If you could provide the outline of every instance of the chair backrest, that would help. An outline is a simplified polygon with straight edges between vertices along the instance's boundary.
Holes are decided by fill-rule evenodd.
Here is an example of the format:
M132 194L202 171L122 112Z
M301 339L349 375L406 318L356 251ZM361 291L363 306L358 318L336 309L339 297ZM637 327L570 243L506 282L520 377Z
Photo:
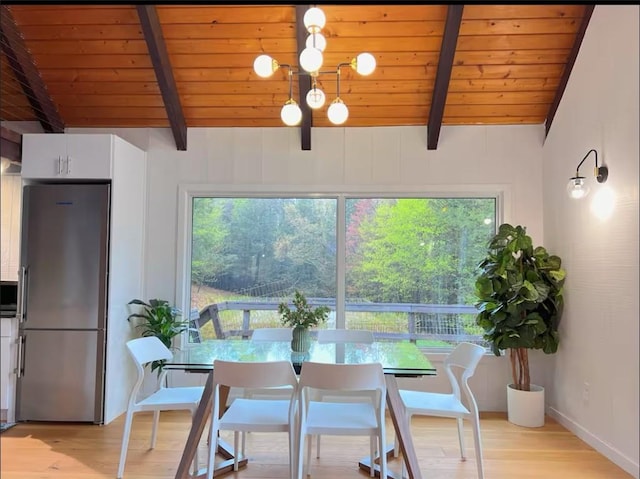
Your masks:
M380 391L383 397L386 393L386 383L381 363L339 364L308 362L303 362L299 379L299 388L309 388L342 391L358 391L375 390Z
M231 387L244 388L280 388L284 386L291 386L294 390L297 386L298 382L292 363L288 361L241 362L217 360L214 360L213 379L215 385L223 385Z
M454 350L450 353L444 361L444 368L452 387L454 395L460 400L460 390L464 391L466 397L470 408L477 410L477 405L473 394L468 385L468 379L473 376L476 368L482 357L486 352L485 348L478 345L466 342L463 342L458 344ZM452 368L457 367L462 369L459 382Z
M318 343L363 343L370 344L374 342L374 337L372 332L368 330L331 329L320 329L318 332Z
M143 382L145 373L144 366L148 363L155 361L172 359L173 355L171 351L164 345L160 339L154 336L150 336L129 340L126 344L127 349L136 366L137 374L137 379L131 393L129 402L130 406L136 403L137 394ZM165 370L158 376L158 385L163 387L167 371Z
M251 338L252 341L292 341L292 328L258 328L253 331Z
M160 360L169 360L174 356L169 349L164 345L160 339L154 336L149 336L140 338L133 339L127 342L126 345L134 361L138 365L143 366L150 362Z

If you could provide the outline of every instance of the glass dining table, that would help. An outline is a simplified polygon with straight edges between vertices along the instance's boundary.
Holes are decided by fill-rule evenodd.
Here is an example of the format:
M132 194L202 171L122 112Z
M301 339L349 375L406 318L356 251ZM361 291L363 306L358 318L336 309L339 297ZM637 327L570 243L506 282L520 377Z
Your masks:
M164 364L166 368L208 374L202 398L193 419L192 426L175 477L177 479L191 479L203 477L206 472L199 471L197 476L191 475L190 466L212 409L213 391L213 359L232 361L265 361L290 360L298 373L305 361L352 364L378 362L382 364L387 385L387 407L394 426L399 447L406 464L406 470L410 479L421 479L421 475L408 423L396 381L396 377L417 377L435 375L436 370L421 350L412 342L378 341L370 344L354 343L312 343L308 353L291 352L290 341L254 341L238 339L223 339L194 343L175 353L173 359ZM215 464L214 477L233 471L233 460L235 452L231 446L222 441L217 452L225 459ZM371 457L359 461L359 467L369 473L372 466L376 476L380 475L379 467ZM221 390L221 401L226 402L229 390ZM239 467L246 467L248 460L242 456L239 460ZM389 458L393 457L393 445L385 452ZM399 477L389 470L388 478Z

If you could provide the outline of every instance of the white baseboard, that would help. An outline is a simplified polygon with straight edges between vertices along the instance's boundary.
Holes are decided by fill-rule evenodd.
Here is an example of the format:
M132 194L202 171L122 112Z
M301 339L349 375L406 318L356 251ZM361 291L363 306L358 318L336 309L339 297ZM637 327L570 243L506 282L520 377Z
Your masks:
M555 409L551 407L547 409L547 414L586 443L630 474L636 479L639 479L640 471L640 466L631 459L626 456L614 447L605 442L577 423Z

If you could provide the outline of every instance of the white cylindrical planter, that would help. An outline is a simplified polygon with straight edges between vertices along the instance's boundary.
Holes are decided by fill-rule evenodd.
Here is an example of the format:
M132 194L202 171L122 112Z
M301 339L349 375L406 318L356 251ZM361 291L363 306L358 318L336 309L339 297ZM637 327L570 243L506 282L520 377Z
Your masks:
M508 421L519 426L532 427L540 427L544 425L545 408L544 393L544 387L532 384L530 386L531 391L523 391L516 389L513 384L509 384L507 388L508 416Z

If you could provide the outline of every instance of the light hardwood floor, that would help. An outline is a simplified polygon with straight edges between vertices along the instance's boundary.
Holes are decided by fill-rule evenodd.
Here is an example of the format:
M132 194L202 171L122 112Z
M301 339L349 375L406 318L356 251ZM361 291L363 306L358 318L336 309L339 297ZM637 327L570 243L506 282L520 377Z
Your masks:
M115 478L118 462L124 415L107 426L65 424L21 423L0 435L0 476L5 479L82 479ZM540 478L549 479L628 479L632 477L550 418L542 428L528 429L510 424L502 413L482 414L481 427L483 438L486 479ZM152 414L138 413L134 419L125 474L126 479L173 479L190 426L189 413L168 411L161 416L157 447L153 450L148 450ZM476 469L470 427L465 428L468 459L463 463L459 456L455 421L450 419L413 417L412 430L422 473L425 479L476 479ZM311 473L312 479L333 479L364 478L369 476L358 469L357 460L368 454L368 440L364 438L346 438L325 436L322 443L321 459L312 459ZM283 434L251 433L247 439L247 451L250 461L247 468L223 477L241 479L274 479L288 477L287 437ZM202 464L206 456L206 442L202 439L200 451ZM390 462L391 469L399 471L400 465L398 460ZM388 420L388 439L393 440L391 424Z

